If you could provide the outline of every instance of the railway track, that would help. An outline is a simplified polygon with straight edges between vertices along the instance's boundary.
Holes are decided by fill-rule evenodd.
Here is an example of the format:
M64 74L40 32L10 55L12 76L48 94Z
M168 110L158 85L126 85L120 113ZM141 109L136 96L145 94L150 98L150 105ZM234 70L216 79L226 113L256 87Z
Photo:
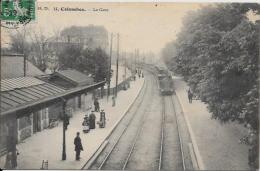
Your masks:
M163 109L162 114L162 127L161 140L160 157L158 170L186 170L185 164L185 160L183 152L183 144L179 127L179 123L177 117L173 101L172 96L162 96Z
M92 169L97 170L110 168L108 169L122 169L123 165L119 163L123 161L113 160L113 154L119 152L123 153L122 152L125 150L121 150L121 146L125 146L123 142L122 141L122 137L128 137L123 139L123 140L127 139L129 140L134 139L134 135L140 126L143 117L143 113L145 113L145 108L142 108L141 112L140 110L140 106L147 106L149 103L149 99L151 99L152 91L152 87L147 86L151 84L153 80L152 78L148 78L145 83L144 89L143 89L135 102L135 103L122 120L116 128L108 139L108 144L104 150L101 153L95 160L93 164L88 168L82 168L85 169ZM125 148L130 148L130 146L128 142L128 147ZM133 128L131 130L127 129L129 128ZM122 154L116 154L119 155L124 155ZM112 162L115 161L116 163Z
M108 144L104 149L89 167L82 169L101 170L185 170L185 158L183 152L183 144L178 121L172 96L159 96L159 92L157 86L157 80L154 76L150 75L145 84L144 88L134 104L107 140Z
M143 134L139 133L138 135L138 139L136 138L129 153L128 157L122 170L186 170L183 151L182 140L180 130L178 126L179 125L172 98L172 96L162 96L161 99L162 108L161 111L161 116L160 125L159 122L156 126L160 127L160 133L154 129L153 132L154 139L152 141L156 143L150 143L147 141L149 133L144 129L145 125L142 125Z

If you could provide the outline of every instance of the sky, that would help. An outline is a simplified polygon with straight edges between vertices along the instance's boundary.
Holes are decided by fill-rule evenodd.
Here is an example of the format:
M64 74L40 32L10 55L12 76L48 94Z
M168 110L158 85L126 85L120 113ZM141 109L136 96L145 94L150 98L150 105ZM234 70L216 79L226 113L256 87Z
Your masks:
M152 52L159 53L166 43L175 39L182 26L182 19L188 11L197 10L203 4L195 3L119 3L121 2L112 3L62 2L38 2L38 7L44 8L48 6L48 10L38 10L37 13L36 21L30 23L25 26L25 29L30 28L41 30L48 36L52 34L57 30L61 30L66 27L74 25L81 26L86 26L90 24L104 26L110 34L112 31L114 34L119 33L120 35L120 51L133 52L136 48L140 49L140 53L152 51ZM61 7L68 8L83 8L91 11L61 11ZM3 30L2 36L8 43L8 35L10 31ZM99 10L94 12L92 8L99 9L106 9L105 11ZM58 11L53 10L56 6L60 10Z
M104 26L109 33L120 34L120 52L134 52L134 49L139 49L140 53L154 52L158 55L165 44L176 39L176 36L182 27L182 20L186 13L190 11L198 10L202 6L210 4L208 3L182 3L176 2L172 3L168 2L159 3L147 2L132 3L128 2L116 2L112 3L104 2L82 2L78 1L70 2L44 1L38 0L37 6L43 9L38 11L37 9L36 20L26 25L24 29L31 30L40 30L48 37L52 36L54 32L73 25L82 26L86 26L90 24ZM2 28L1 36L2 46L7 46L9 42L8 33L17 31L13 30ZM61 8L82 8L88 11L61 11ZM56 12L54 8L60 9ZM42 10L47 7L49 10ZM114 36L114 42L117 40ZM95 11L92 9L98 9ZM113 47L114 50L117 47Z

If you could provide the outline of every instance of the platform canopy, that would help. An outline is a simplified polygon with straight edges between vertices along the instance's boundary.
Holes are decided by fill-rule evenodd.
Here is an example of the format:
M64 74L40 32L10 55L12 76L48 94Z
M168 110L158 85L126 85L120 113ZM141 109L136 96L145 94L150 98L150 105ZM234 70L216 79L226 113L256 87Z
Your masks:
M73 88L69 90L66 90L62 88L49 83L43 81L34 77L22 77L18 78L8 79L1 80L1 95L0 93L1 103L0 101L1 107L0 106L1 116L5 116L5 115L14 113L17 115L21 115L28 110L29 112L36 108L37 109L44 108L44 106L50 105L56 102L63 101L70 98L102 86L105 84L105 81L89 85Z
M66 91L63 89L58 87L42 81L36 78L32 77L21 77L17 78L7 79L1 80L1 95L0 93L1 101L1 106L0 111L1 109L1 114L8 111L12 109L18 108L31 103L45 98L51 96L59 94Z

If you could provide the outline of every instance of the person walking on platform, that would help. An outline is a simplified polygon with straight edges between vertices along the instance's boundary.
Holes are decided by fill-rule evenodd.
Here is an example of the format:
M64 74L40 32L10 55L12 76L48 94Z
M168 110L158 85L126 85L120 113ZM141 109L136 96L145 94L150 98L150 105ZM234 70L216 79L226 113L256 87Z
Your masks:
M75 137L74 142L76 154L76 160L79 161L80 159L80 152L83 151L82 143L81 142L81 138L79 137L80 133L78 132L77 131L77 136Z
M100 128L104 128L106 124L106 118L104 110L101 110L100 115L100 121L98 123Z
M189 88L188 93L189 104L190 103L192 103L193 94Z
M95 112L99 112L99 107L100 109L99 103L97 98L95 98L94 102Z
M96 117L94 113L94 112L93 110L89 116L89 128L91 129L95 129L95 123Z
M116 100L114 96L112 98L112 106L113 108L116 104Z

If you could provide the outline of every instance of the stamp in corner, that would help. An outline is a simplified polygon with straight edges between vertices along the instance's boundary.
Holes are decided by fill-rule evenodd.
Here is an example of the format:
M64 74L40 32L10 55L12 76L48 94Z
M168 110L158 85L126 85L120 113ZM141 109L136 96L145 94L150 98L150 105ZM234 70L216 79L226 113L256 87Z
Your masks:
M35 7L36 1L34 0L1 0L1 13L0 17L1 21L1 26L9 28L17 28L21 25L24 25L35 19L35 13L36 9Z

